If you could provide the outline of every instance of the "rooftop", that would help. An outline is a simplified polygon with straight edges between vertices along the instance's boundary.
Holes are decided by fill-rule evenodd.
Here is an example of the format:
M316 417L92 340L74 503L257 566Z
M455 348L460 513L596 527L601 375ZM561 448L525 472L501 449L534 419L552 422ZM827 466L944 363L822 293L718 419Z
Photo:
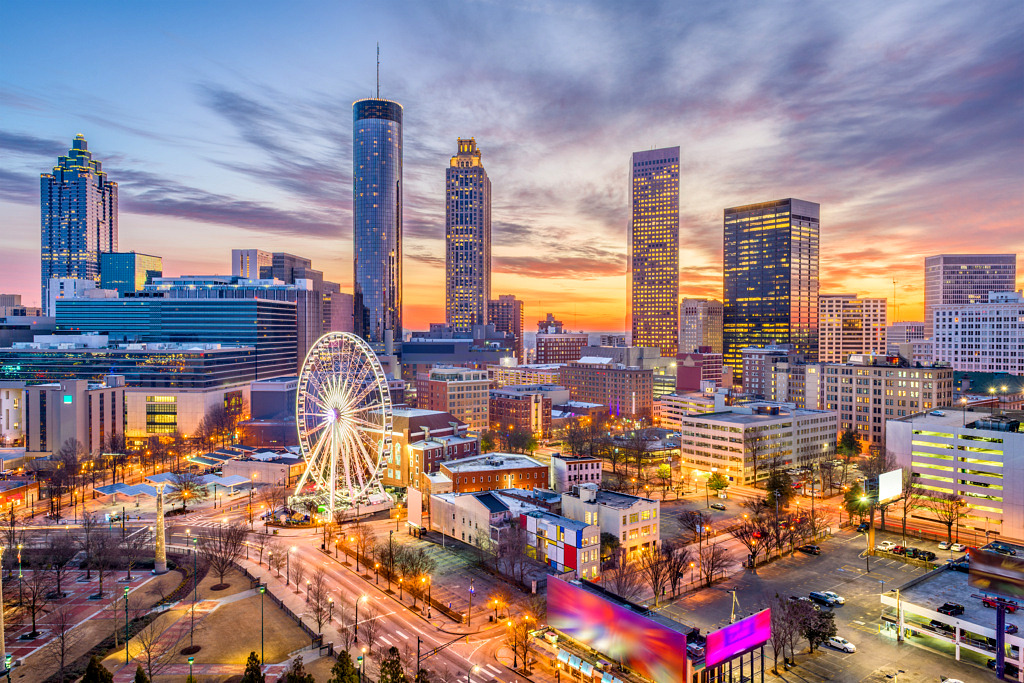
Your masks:
M484 471L496 469L508 469L546 467L543 463L525 455L504 453L489 453L485 454L448 462L441 464L451 472L463 472Z
M596 495L596 502L601 505L621 509L629 509L638 503L655 503L658 502L652 499L598 488ZM562 496L568 496L576 498L580 498L578 490L575 489L571 492L567 492Z
M965 428L996 431L1022 431L1019 426L1014 430L1013 423L1024 423L1024 412L1018 411L1002 411L994 416L988 409L966 410L958 407L943 407L933 411L916 413L911 415L894 419L894 421L948 428L952 430Z
M542 510L536 510L524 513L528 516L547 521L565 528L579 530L583 530L595 525L587 524L584 522L570 519L566 517Z

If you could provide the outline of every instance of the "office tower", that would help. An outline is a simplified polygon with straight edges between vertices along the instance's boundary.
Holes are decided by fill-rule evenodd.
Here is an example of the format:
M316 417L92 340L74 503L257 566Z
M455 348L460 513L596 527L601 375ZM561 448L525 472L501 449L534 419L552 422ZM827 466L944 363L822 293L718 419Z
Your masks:
M451 158L449 167L446 171L446 301L447 323L455 332L470 332L473 325L487 324L491 287L491 183L481 162L481 153L473 138L467 140L459 138L458 153Z
M52 278L90 279L98 283L100 276L100 253L116 252L118 244L118 185L108 180L101 163L93 159L83 135L77 135L67 156L60 156L51 173L43 173L40 177L41 237L41 302L47 301L48 281Z
M789 198L781 200L727 208L724 212L724 281L723 336L725 363L732 368L737 379L742 376L742 351L745 347L790 344L811 363L817 360L819 276L819 226L820 206L816 203Z
M589 344L589 334L582 332L564 332L562 322L555 319L552 314L548 313L545 320L538 321L538 332L536 336L536 362L540 364L563 363L579 359L582 355L583 348Z
M844 362L850 354L886 354L886 314L887 300L883 298L860 298L855 294L840 294L828 295L822 294L819 299L818 362Z
M398 341L402 340L402 183L403 173L402 132L403 110L401 104L377 98L356 101L353 105L354 127L353 151L354 331L376 347L383 348L389 340Z
M627 340L625 334L601 334L599 337L599 346L622 347L627 347Z
M740 367L743 378L743 392L751 396L761 399L766 399L774 395L772 384L776 375L776 368L780 365L791 366L803 359L793 350L791 345L774 346L770 345L766 347L749 347L742 349L740 353L741 359Z
M512 335L515 341L516 357L519 363L525 363L525 356L523 330L523 302L512 295L499 295L498 299L493 299L488 302L488 322L494 325L496 331Z
M907 321L892 323L886 329L886 343L888 355L898 355L900 344L906 344L925 339L924 332L925 326L923 322Z
M629 193L631 212L628 242L628 321L632 346L659 347L663 356L674 357L678 350L679 316L679 146L634 153L632 157Z
M709 347L713 353L722 354L723 350L723 305L721 301L710 299L683 299L680 308L680 352L691 353L701 347Z
M100 289L116 290L120 295L130 292L137 292L142 290L147 284L151 284L154 278L162 276L162 257L130 252L124 253L112 252L100 254Z
M460 367L433 367L429 372L419 374L417 378L417 408L422 409L444 411L468 424L470 430L481 433L489 428L488 416L490 384L487 371Z
M713 352L710 347L699 347L692 353L679 353L676 357L676 380L675 393L702 391L708 385L704 383L710 383L715 387L723 387L723 361L722 354Z
M232 275L248 279L260 279L261 268L271 266L273 262L273 257L271 253L257 249L232 249L231 261L232 265Z
M933 350L934 362L947 362L957 371L1022 374L1024 370L1024 328L1018 321L1024 320L1024 295L1020 292L992 293L988 301L983 303L936 306L933 310L934 323Z
M573 401L579 401L607 406L612 415L633 419L644 417L650 419L653 413L653 370L616 363L612 359L591 357L569 362L560 368L559 384L567 388Z
M933 311L936 306L949 304L960 305L988 302L988 292L1006 292L1015 290L1016 272L1016 254L947 254L925 257L925 338L933 338Z

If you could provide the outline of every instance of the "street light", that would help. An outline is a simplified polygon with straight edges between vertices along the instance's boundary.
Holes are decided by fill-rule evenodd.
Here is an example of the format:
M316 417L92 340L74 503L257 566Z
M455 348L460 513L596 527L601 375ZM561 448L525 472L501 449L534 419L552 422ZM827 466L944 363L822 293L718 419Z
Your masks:
M264 653L264 602L263 598L266 591L266 586L262 584L259 587L261 610L261 654L260 659L261 665L265 662Z
M329 616L328 623L332 622L333 616L333 598L329 596L328 600L329 608Z
M404 577L399 576L398 582L399 580L400 590L400 601L402 600L404 595L403 590L403 583Z
M469 606L467 620L467 626L471 626L472 608L472 603L473 597L475 593L474 581L475 580L471 579L471 585L469 589Z
M309 594L311 581L308 578L306 581L307 594L306 592L306 601L308 604L309 600Z
M193 672L194 656L189 656L188 658L189 672L189 679L194 680L193 676Z
M375 581L376 585L379 585L379 572L378 574L379 566L379 562L375 562L374 564L375 576Z
M472 683L471 677L473 673L477 672L481 669L479 665L473 665L467 674L467 683Z
M359 597L355 602L355 617L354 632L355 640L358 640L358 626L359 622L358 615L359 604L369 599L365 594Z

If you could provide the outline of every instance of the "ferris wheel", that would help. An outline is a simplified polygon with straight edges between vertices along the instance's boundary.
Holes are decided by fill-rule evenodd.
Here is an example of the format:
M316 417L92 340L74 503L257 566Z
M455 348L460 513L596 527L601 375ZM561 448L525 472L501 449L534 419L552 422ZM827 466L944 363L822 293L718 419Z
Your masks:
M296 412L300 445L307 466L295 489L294 499L314 501L329 513L388 500L381 481L385 457L391 449L392 405L386 377L374 351L363 339L351 333L331 332L320 338L308 352L299 377Z

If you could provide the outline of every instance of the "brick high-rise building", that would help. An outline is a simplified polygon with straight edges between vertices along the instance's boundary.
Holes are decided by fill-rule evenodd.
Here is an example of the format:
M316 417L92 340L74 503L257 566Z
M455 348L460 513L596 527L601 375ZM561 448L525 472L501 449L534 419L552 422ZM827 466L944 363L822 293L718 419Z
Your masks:
M525 385L527 386L511 386L490 390L489 417L491 429L496 431L525 430L530 432L540 439L547 439L551 436L552 392L541 387Z
M583 348L589 344L589 334L582 332L565 332L561 321L554 319L553 315L548 313L546 319L538 322L538 333L536 339L536 364L565 363L581 358Z
M486 371L459 367L446 367L436 366L426 373L420 373L416 378L417 398L417 407L422 409L448 412L469 425L470 430L479 433L489 429L488 415L490 382Z
M584 358L565 364L560 371L560 384L569 389L572 400L600 404L608 407L612 415L630 418L651 417L653 406L653 370L619 364L608 358Z
M525 363L525 356L523 330L523 302L512 295L499 295L497 299L491 299L488 303L488 322L494 325L496 331L512 334L515 340L516 356L519 363Z

